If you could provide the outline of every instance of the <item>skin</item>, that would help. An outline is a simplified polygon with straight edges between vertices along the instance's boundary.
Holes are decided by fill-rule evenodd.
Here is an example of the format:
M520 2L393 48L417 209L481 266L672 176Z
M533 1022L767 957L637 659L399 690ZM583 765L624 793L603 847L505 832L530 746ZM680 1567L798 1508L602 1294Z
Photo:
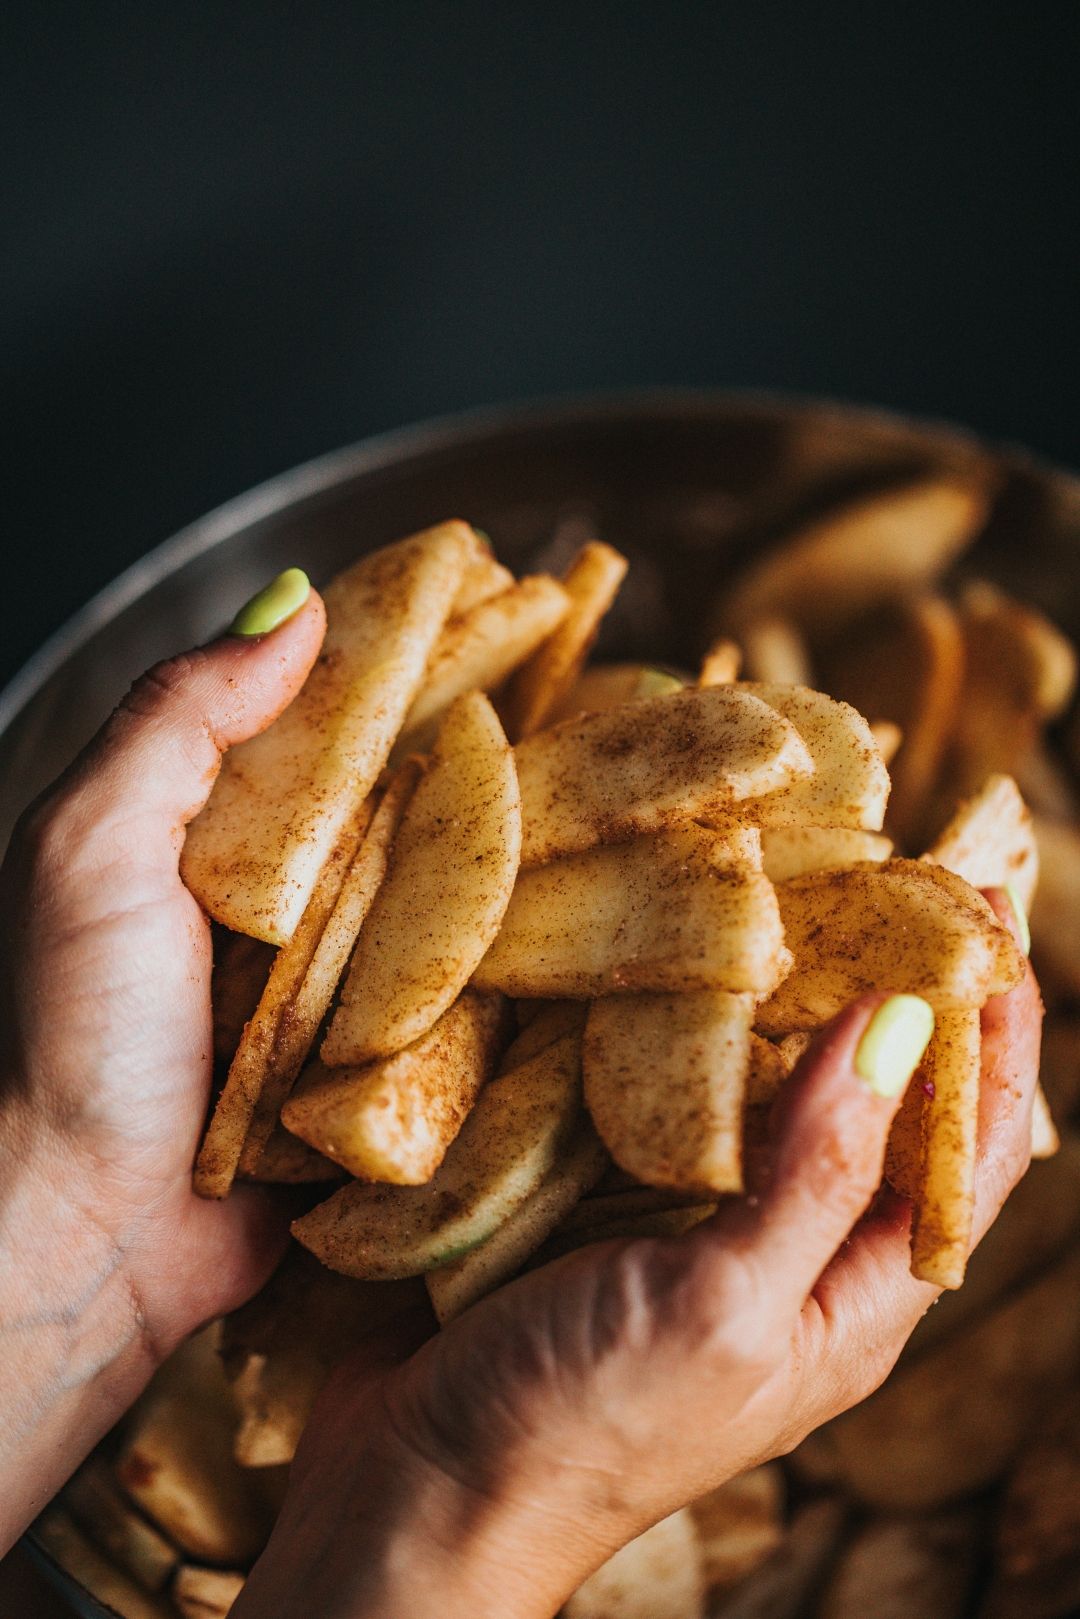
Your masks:
M663 1515L748 1466L792 1448L806 1432L876 1388L936 1292L909 1276L909 1206L878 1189L888 1128L898 1102L879 1099L853 1072L853 1052L881 997L866 997L822 1033L784 1091L766 1145L752 1166L752 1194L684 1238L610 1242L571 1255L504 1288L436 1336L426 1307L405 1314L333 1377L304 1433L282 1519L234 1611L238 1619L387 1619L394 1614L545 1619L613 1549ZM223 748L265 727L298 690L322 640L324 612L316 595L274 634L246 643L228 639L150 672L63 781L23 819L0 877L4 1063L0 1118L0 1535L10 1543L141 1389L156 1365L193 1328L251 1296L274 1267L284 1244L284 1225L257 1189L241 1188L224 1204L201 1203L190 1192L190 1168L207 1101L211 1062L209 927L177 876L184 827L208 795ZM1023 985L984 1010L977 1223L980 1236L1027 1165L1042 1009L1031 971ZM1001 920L1016 929L1007 900L991 895Z

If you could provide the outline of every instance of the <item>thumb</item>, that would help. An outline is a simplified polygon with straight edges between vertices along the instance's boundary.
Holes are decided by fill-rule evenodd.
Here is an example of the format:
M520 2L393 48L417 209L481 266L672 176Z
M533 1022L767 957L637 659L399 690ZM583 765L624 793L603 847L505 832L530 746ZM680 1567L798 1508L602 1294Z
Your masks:
M298 568L280 576L239 614L230 633L208 645L164 661L142 676L49 797L64 804L69 829L97 841L103 836L112 844L137 832L140 848L154 860L159 852L171 861L178 855L186 825L204 805L218 773L223 750L263 731L297 695L319 652L327 623L322 601ZM264 633L242 633L243 625L253 623Z

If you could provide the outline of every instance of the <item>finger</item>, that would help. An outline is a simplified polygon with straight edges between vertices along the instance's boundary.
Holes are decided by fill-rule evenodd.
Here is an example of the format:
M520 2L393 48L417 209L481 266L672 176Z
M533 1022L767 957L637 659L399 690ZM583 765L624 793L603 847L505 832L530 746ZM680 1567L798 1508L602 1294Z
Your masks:
M185 826L204 805L218 773L222 751L263 731L296 696L318 654L325 631L325 612L319 596L311 590L300 606L272 632L256 636L230 635L154 667L135 684L106 724L44 804L45 816L61 811L69 846L78 846L88 834L116 844L124 835L138 836L140 849L151 856L178 853Z
M933 1022L929 1008L915 997L866 996L842 1013L816 1040L796 1068L781 1097L777 1121L777 1147L768 1181L742 1209L722 1213L712 1224L716 1231L749 1244L756 1262L770 1278L770 1292L787 1307L799 1309L832 1256L869 1205L881 1181L887 1135L904 1088L924 1051Z
M807 1354L808 1366L827 1364L862 1381L847 1403L863 1396L886 1374L904 1342L941 1290L910 1275L911 1206L907 1201L888 1192L854 1231L852 1238L825 1271L814 1290L802 1324L817 1341L818 1353ZM1015 989L988 1002L982 1012L982 1063L972 1246L981 1239L1029 1162L1031 1105L1038 1074L1042 1006L1037 984L1029 966L1023 982ZM999 918L1023 945L1023 929L1005 892L991 889L986 896Z

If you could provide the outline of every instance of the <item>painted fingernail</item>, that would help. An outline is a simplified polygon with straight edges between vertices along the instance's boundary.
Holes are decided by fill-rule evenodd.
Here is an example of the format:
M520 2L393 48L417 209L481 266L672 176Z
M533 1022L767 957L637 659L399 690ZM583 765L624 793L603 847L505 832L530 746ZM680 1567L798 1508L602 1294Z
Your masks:
M1005 883L1004 890L1015 916L1020 937L1021 946L1025 955L1029 955L1031 947L1031 934L1026 911L1018 891L1012 883Z
M310 582L304 570L294 567L282 572L268 585L248 601L239 611L229 627L229 634L241 637L255 637L270 633L292 617L305 603L310 593Z
M891 997L878 1008L863 1034L854 1057L854 1069L876 1094L886 1098L895 1097L907 1084L924 1054L934 1029L934 1012L930 1004L918 996L903 994Z

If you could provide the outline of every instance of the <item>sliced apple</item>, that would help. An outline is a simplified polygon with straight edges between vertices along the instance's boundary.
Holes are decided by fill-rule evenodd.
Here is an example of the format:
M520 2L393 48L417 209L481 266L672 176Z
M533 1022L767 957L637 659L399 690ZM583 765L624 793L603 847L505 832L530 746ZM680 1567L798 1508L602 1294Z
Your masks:
M1013 778L1003 775L990 776L977 794L961 805L922 859L953 871L977 888L1012 886L1026 912L1030 911L1038 878L1038 850L1032 817Z
M583 1050L584 1093L587 1106L602 1140L618 1165L644 1183L706 1194L742 1191L742 1120L754 1014L754 996L707 990L694 993L636 995L597 1000L590 1007Z
M520 799L513 756L489 700L478 692L458 698L446 715L429 768L409 804L396 839L390 868L363 925L335 1015L320 1053L327 1066L352 1066L395 1053L422 1036L453 1003L491 944L507 909L519 862L521 838Z
M712 643L705 655L700 666L697 684L702 689L718 685L729 685L738 679L743 660L743 653L739 644L727 638L720 638Z
M595 850L521 872L497 938L475 971L474 984L518 996L549 996L581 999L646 990L681 992L715 988L766 996L790 965L773 887L746 857L740 833L734 842L723 834L694 826Z
M299 923L289 940L277 953L254 1013L246 1024L197 1156L193 1182L196 1193L204 1198L226 1197L238 1170L247 1135L262 1094L274 1070L276 1044L283 1019L299 993L314 954L345 883L354 856L371 821L372 801L367 799L355 809L324 866ZM267 1115L261 1146L268 1137L276 1118L276 1106ZM259 1153L250 1153L248 1167L253 1168Z
M228 751L207 806L189 826L180 864L184 881L209 914L232 929L281 945L293 935L323 869L349 820L376 783L420 684L430 655L477 542L467 525L451 522L369 555L334 580L325 592L328 628L323 650L301 693L266 732Z
M431 1179L498 1061L504 1010L501 998L466 990L424 1035L395 1055L355 1067L328 1068L317 1062L308 1069L281 1112L286 1129L360 1179L417 1186Z
M583 670L560 703L551 711L546 723L552 725L584 713L600 712L620 707L631 701L665 695L683 688L688 682L672 671L641 663L598 663L590 665Z
M536 575L511 584L509 588L480 601L447 623L433 650L422 685L406 719L395 757L411 749L426 751L433 742L444 714L455 698L471 690L494 691L564 620L571 606L563 586L548 575Z
M912 592L935 579L974 541L987 509L986 490L979 481L934 474L894 488L869 492L825 513L785 536L778 546L746 572L728 600L725 617L737 630L748 621L767 616L786 616L818 636L842 629L869 608Z
M538 1187L562 1156L581 1113L580 1038L569 1034L487 1085L432 1180L423 1186L350 1185L292 1224L294 1236L328 1267L361 1279L380 1280L420 1275L455 1260L489 1238Z
M765 828L762 834L763 863L766 874L774 884L815 871L840 868L854 863L887 860L893 852L892 840L882 834L849 827L785 826Z
M779 1035L820 1027L857 996L875 990L918 994L942 1012L982 1006L988 998L1017 986L1024 974L1024 959L1009 932L997 920L987 902L961 878L943 868L911 860L892 860L798 877L775 887L786 941L795 958L793 970L757 1013L757 1027L765 1034Z
M386 875L395 838L421 774L420 760L408 759L394 772L352 861L304 974L281 1014L265 1064L240 1157L239 1172L254 1178L278 1123L280 1111L306 1061L328 1013L363 924Z
M544 726L572 688L586 660L602 620L608 610L628 569L627 559L613 548L595 540L583 546L564 576L563 583L571 607L560 627L517 672L507 696L510 734L516 739L527 737Z
M509 1278L516 1274L590 1187L600 1178L608 1161L605 1150L588 1121L582 1120L572 1141L538 1187L487 1240L458 1259L431 1272L425 1279L432 1306L441 1325L447 1323Z
M813 766L756 802L743 805L742 814L761 827L819 826L881 831L889 790L889 776L867 721L854 708L805 687L741 683L734 689L752 694L792 724L804 742Z
M570 719L517 745L515 756L522 798L523 831L522 864L531 865L706 816L726 815L743 802L773 795L812 773L814 763L794 724L745 688L727 685L701 689L692 687L613 710Z

